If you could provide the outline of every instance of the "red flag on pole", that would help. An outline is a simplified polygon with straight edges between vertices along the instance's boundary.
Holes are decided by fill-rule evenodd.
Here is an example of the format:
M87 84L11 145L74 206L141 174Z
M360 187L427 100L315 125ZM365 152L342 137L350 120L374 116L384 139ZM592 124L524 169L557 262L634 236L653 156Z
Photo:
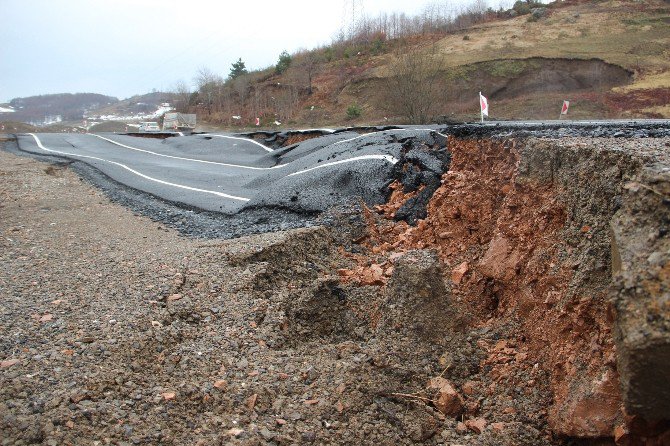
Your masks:
M479 93L480 104L481 114L481 119L483 123L483 120L484 116L489 116L488 102L487 98L482 95L480 91Z
M487 98L482 95L480 91L480 99L481 113L484 115L488 116L488 102Z
M567 115L569 107L569 101L565 100L564 100L563 105L561 111L561 115Z

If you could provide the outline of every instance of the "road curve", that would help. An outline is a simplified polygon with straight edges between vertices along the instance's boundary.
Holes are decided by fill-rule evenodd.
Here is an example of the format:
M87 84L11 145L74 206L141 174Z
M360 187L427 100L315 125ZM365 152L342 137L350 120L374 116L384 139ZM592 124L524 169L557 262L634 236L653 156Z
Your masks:
M235 213L249 206L283 207L308 212L317 212L360 195L375 203L383 200L382 188L388 183L393 169L401 154L402 144L398 142L398 133L405 137L423 134L433 143L431 129L415 130L402 129L365 135L347 132L329 135L279 150L274 150L256 141L236 136L209 134L169 138L165 140L110 134L25 134L18 137L20 148L24 151L36 154L47 154L83 162L92 166L118 182L167 200L206 210L228 213Z

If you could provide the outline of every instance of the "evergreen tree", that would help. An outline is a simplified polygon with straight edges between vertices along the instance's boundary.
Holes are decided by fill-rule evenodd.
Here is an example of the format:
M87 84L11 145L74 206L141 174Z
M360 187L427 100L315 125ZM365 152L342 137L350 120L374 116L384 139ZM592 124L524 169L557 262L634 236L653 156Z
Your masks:
M292 61L292 58L286 50L284 50L280 55L277 63L275 69L276 74L281 74L287 70L290 65Z
M231 66L229 77L231 79L235 79L240 76L248 73L245 64L240 57L237 62L233 63Z

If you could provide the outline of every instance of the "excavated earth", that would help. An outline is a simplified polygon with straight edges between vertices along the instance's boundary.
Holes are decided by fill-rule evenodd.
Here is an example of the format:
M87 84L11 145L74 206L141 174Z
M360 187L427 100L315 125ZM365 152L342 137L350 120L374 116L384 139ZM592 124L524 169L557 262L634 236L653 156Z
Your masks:
M571 444L670 445L670 140L666 126L603 131L454 127L442 131L449 135L440 175L420 163L405 163L386 191L386 204L334 210L316 226L229 239L193 237L198 227L181 222L187 215L165 203L134 202L89 184L66 164L48 163L0 151L0 427L3 445L48 444L288 445L292 444L565 445ZM216 217L209 215L203 228L215 226Z

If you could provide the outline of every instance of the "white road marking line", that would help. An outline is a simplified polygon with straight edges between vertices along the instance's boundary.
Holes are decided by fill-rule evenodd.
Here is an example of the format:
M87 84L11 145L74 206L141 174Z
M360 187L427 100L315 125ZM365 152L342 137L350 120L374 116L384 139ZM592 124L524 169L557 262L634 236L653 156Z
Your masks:
M89 134L91 135L107 141L113 144L132 150L167 158L175 159L206 164L218 165L223 166L230 167L253 170L264 170L284 167L286 165L280 165L267 168L248 166L219 162L188 158L163 154L144 149L133 147L96 134Z
M381 132L373 132L364 134L351 138L335 142L333 145L336 145L352 141L368 136L374 134L378 133L382 133L384 131L379 131Z
M269 148L258 142L254 140L246 138L236 137L223 135L213 134L205 133L207 134L203 134L203 136L207 136L223 138L238 140L240 140L252 143L257 145L261 147L268 152L273 152L273 149Z
M64 155L85 158L109 163L118 166L131 172L145 179L158 183L174 187L192 191L211 194L225 198L247 202L251 199L227 194L221 192L206 190L169 182L148 176L137 171L123 164L101 158L86 155L76 154L49 149L44 146L36 135L32 133L27 133L35 139L36 143L39 148L48 152Z
M398 159L390 155L366 155L362 156L346 159L323 164L310 168L295 172L287 175L287 177L301 174L318 169L335 165L356 161L361 160L375 159L384 160L394 165L398 162Z
M265 168L231 164L218 162L200 160L162 154L143 149L137 148L123 144L96 134L91 134L91 136L95 136L114 144L122 147L141 152L169 158L224 166L238 168L256 170L270 170L288 167L292 163L283 164ZM365 155L328 163L292 173L286 176L291 176L300 174L323 167L355 161L371 159L384 159L394 165L398 160L390 155L380 155Z

